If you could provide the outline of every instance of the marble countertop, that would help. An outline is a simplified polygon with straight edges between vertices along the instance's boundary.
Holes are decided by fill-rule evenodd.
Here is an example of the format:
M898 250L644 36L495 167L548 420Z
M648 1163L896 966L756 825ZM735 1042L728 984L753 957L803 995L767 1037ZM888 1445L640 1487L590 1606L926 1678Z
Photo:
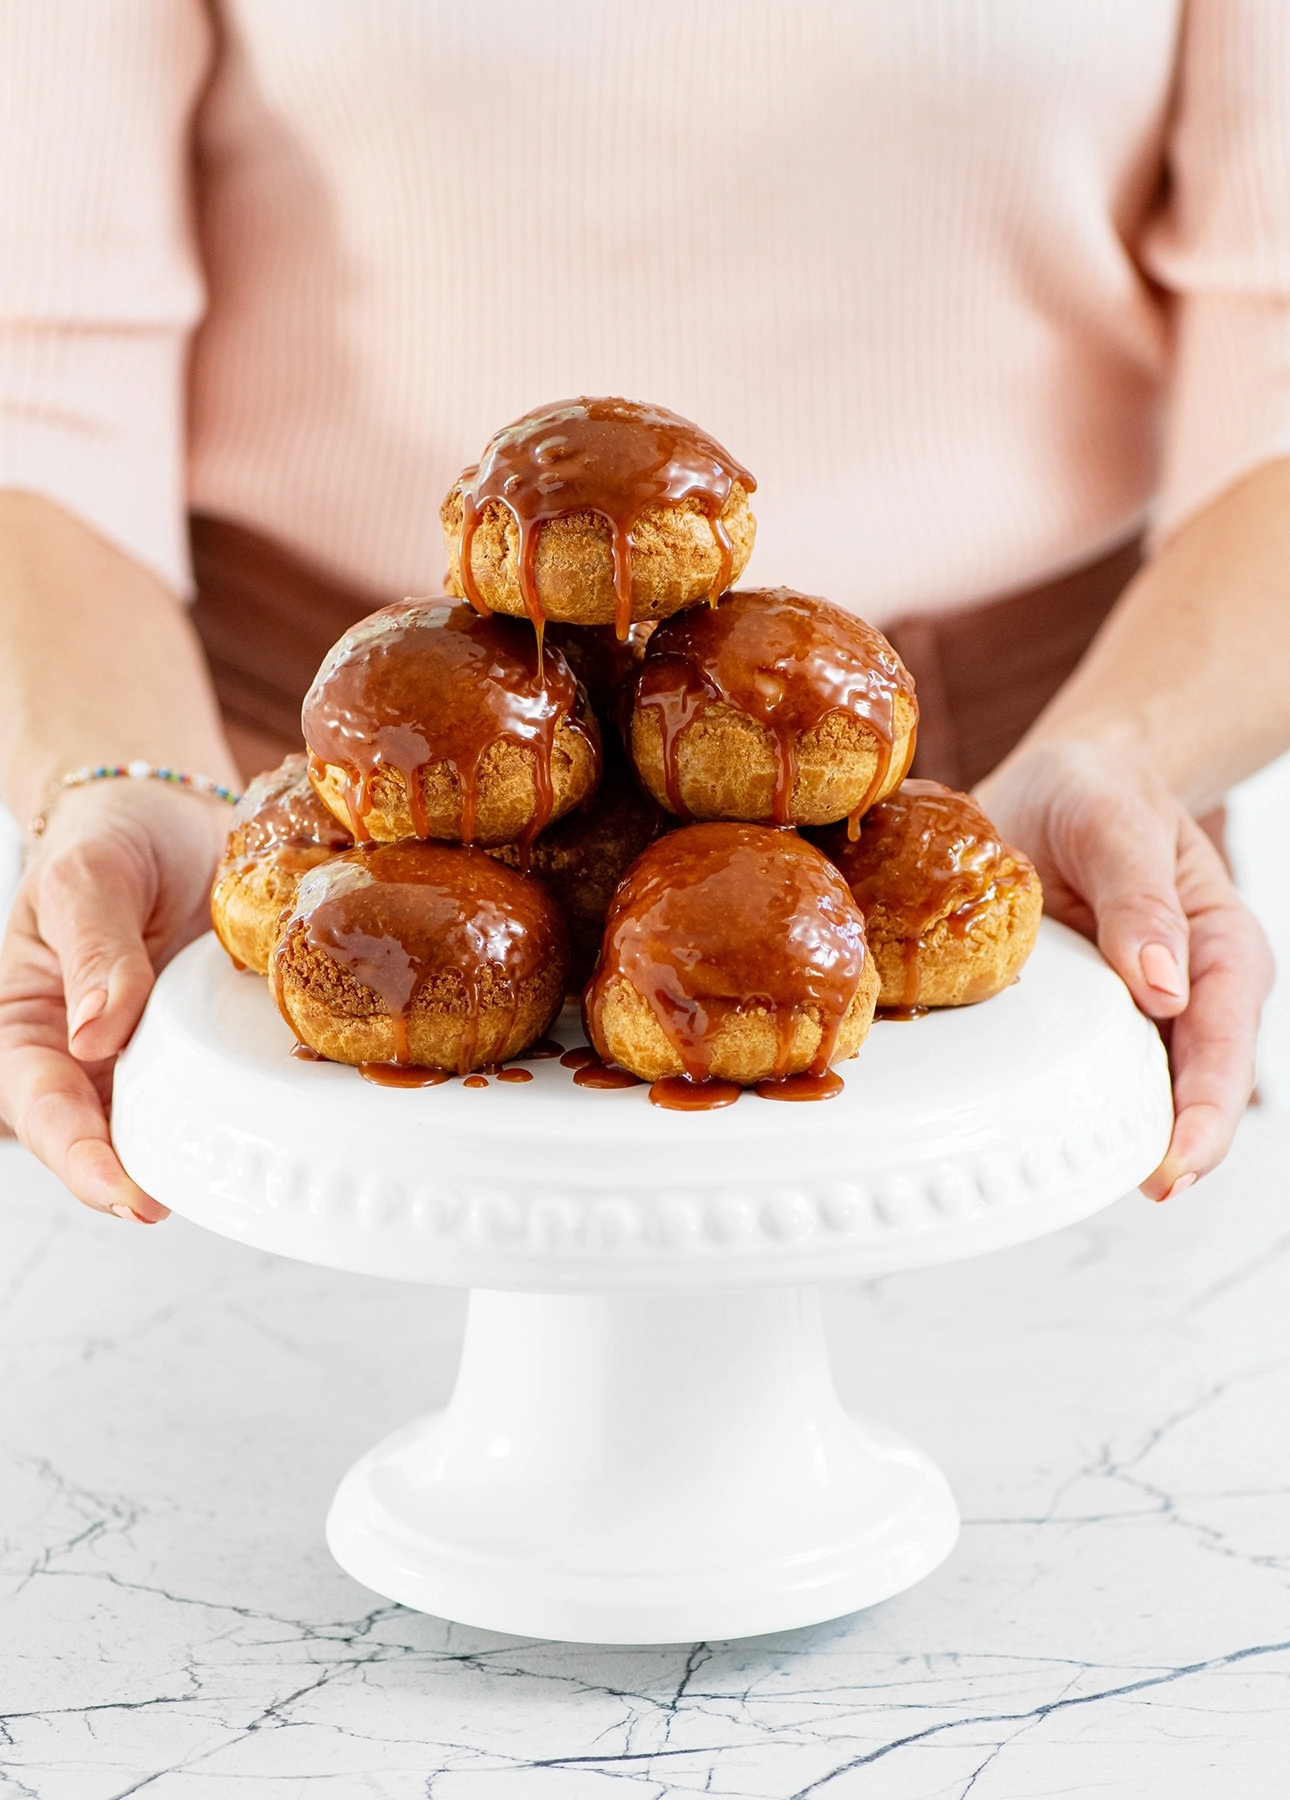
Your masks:
M501 1638L384 1604L340 1573L322 1543L322 1516L338 1477L380 1434L448 1395L463 1316L463 1296L332 1273L258 1254L174 1220L149 1233L87 1214L11 1143L0 1148L0 1796L44 1800L189 1800L228 1793L264 1800L652 1800L697 1794L753 1800L1017 1800L1096 1795L1101 1800L1282 1800L1290 1779L1290 1119L1252 1114L1224 1170L1167 1208L1133 1198L1055 1237L969 1263L840 1289L828 1296L829 1330L840 1389L931 1451L951 1478L965 1517L962 1542L947 1564L917 1588L860 1616L776 1637L655 1649L573 1647Z

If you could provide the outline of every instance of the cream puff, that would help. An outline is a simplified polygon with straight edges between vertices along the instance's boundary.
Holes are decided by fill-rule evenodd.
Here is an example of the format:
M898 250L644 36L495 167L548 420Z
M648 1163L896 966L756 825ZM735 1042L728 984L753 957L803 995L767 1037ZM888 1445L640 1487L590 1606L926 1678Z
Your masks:
M820 825L846 817L854 824L901 781L913 757L918 714L913 681L885 637L858 617L831 603L784 589L729 592L715 609L690 612L661 624L649 639L636 687L630 727L631 750L640 779L658 803L684 819L732 819L796 826Z
M594 791L599 771L599 731L583 691L557 646L542 650L527 627L505 618L482 617L463 605L408 600L384 609L361 621L330 650L304 702L302 721L313 783L324 802L360 842L432 838L486 846L527 841Z
M279 1008L301 1042L322 1058L355 1065L416 1066L462 1073L518 1055L543 1036L563 1003L568 965L567 934L558 908L542 884L511 870L478 849L410 842L358 848L333 857L304 876L277 935L269 976Z
M872 1020L880 982L866 945L863 917L846 883L824 855L797 835L752 824L706 823L668 833L643 852L621 881L609 911L600 959L584 1000L584 1016L590 1042L600 1056L651 1082L673 1077L750 1085L809 1072L817 1075L858 1051Z
M887 800L866 813L857 842L838 827L816 838L844 875L865 918L870 950L881 977L880 1007L906 1013L925 1008L968 1004L987 999L1013 983L1035 944L1044 902L1039 877L1026 855L1004 843L975 800L929 780L907 780Z
M493 436L478 464L464 471L441 507L451 590L484 610L585 625L612 624L624 640L633 621L657 619L721 594L743 571L752 552L755 524L748 502L756 482L719 444L696 426L661 408L616 398L581 398L536 409Z
M321 802L309 781L305 755L293 753L276 769L254 777L236 808L225 852L217 869L211 897L211 918L216 935L237 965L265 975L279 917L293 899L299 880L308 870L337 852L353 846L353 837Z

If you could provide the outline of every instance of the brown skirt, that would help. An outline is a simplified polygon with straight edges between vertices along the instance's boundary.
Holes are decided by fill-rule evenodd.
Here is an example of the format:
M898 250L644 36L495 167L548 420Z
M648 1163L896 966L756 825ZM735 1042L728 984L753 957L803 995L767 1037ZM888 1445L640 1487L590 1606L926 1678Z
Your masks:
M915 773L966 790L986 775L1018 741L1077 665L1142 558L1136 540L1072 574L1006 598L945 615L910 615L886 626L886 632L915 678L921 711ZM223 716L245 776L274 763L290 750L302 748L299 709L325 651L357 620L392 597L350 590L242 526L195 514L190 533L198 593L192 616L206 651Z

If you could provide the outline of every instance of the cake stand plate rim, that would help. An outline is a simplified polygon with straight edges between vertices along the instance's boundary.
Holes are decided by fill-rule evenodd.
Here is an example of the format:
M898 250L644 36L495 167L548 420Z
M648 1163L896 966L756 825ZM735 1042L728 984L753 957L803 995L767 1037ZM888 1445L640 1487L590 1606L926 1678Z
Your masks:
M572 1287L778 1285L922 1265L1022 1241L1108 1205L1149 1173L1167 1144L1172 1111L1163 1045L1119 981L1084 940L1047 920L1021 986L987 1003L911 1025L880 1025L844 1072L848 1089L836 1102L786 1107L747 1097L722 1114L674 1115L649 1106L643 1090L609 1094L580 1089L556 1062L532 1064L533 1083L470 1094L459 1083L418 1091L375 1090L352 1070L295 1061L265 985L235 974L213 938L199 940L163 971L136 1036L117 1065L113 1134L128 1172L178 1214L258 1248L347 1269L442 1284L556 1290ZM915 1099L920 1067L942 1083L940 1110ZM990 1089L991 1062L1007 1071L1007 1088Z

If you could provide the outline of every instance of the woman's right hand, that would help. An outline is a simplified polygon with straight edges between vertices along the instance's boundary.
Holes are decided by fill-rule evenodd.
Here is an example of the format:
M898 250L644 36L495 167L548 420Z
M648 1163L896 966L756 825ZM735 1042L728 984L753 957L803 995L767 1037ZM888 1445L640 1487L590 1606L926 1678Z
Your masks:
M115 1059L137 1024L159 968L209 926L208 900L212 874L228 829L227 806L150 781L122 779L91 784L62 794L24 870L0 955L0 1114L24 1145L54 1172L80 1201L93 1209L152 1224L167 1216L167 1209L132 1182L112 1149L107 1117Z

